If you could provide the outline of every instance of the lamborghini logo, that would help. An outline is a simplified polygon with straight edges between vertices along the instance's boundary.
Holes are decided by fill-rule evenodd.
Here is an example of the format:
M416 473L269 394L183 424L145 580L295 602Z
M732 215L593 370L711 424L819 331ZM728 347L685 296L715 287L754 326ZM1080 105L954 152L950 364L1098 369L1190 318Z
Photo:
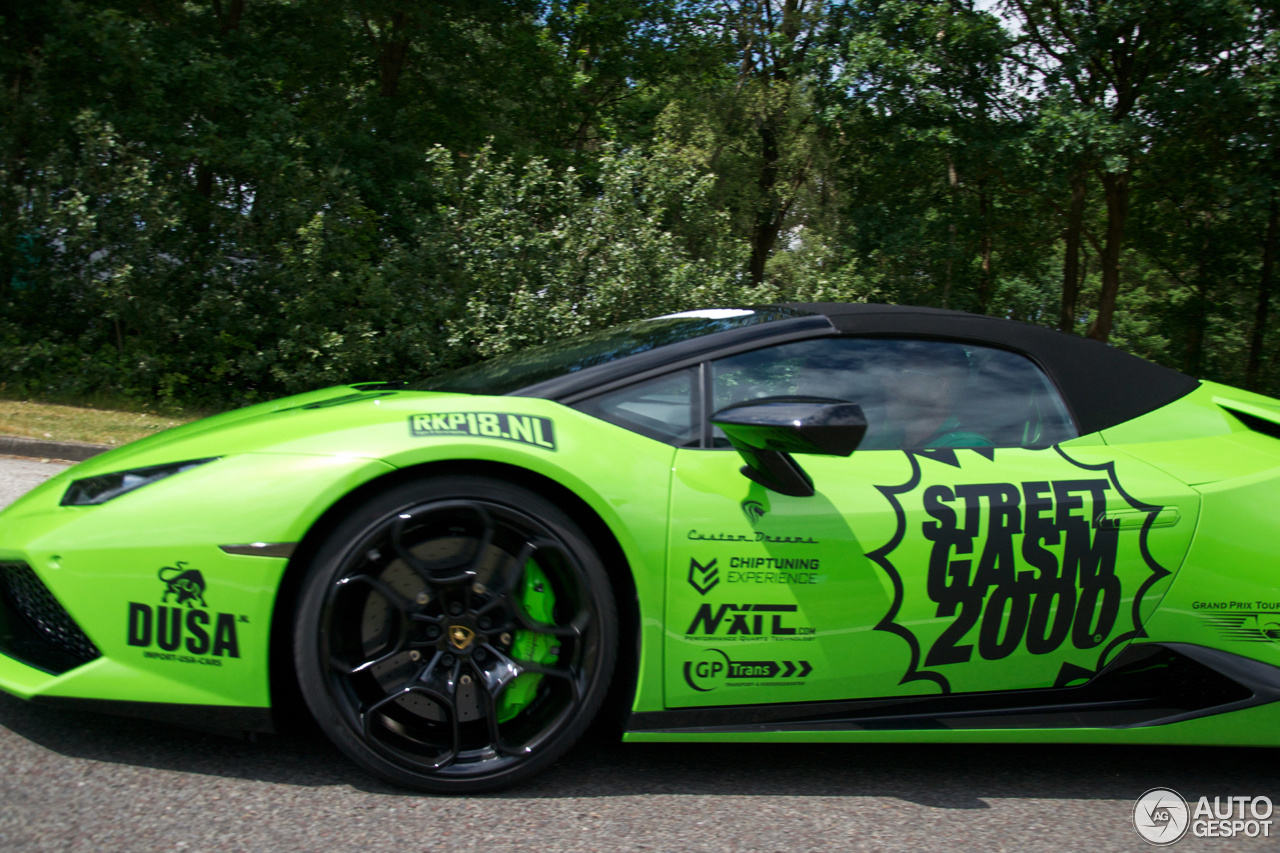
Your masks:
M449 628L448 634L450 643L459 651L465 651L472 643L475 637L474 631L462 625L454 625Z

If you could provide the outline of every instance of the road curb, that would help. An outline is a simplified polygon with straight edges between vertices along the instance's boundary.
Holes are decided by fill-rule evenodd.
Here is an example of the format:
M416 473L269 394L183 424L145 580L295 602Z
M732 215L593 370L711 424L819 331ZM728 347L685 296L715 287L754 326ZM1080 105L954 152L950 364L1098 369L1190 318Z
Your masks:
M76 462L86 460L112 448L106 446L67 442L59 442L0 435L0 455L6 455L24 457L57 459Z

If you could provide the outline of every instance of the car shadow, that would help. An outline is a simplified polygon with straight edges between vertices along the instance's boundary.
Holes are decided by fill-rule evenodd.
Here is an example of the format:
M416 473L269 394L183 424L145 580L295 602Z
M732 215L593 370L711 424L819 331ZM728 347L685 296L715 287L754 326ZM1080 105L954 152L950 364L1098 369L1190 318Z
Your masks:
M593 731L566 756L534 780L490 797L505 799L629 797L663 795L806 797L886 797L944 809L986 809L990 799L1130 799L1155 786L1173 787L1185 796L1277 793L1276 749L1256 748L1078 745L904 744L627 744ZM68 758L305 787L348 786L373 795L414 796L365 773L334 748L309 719L299 719L287 732L250 741L183 729L159 723L35 705L0 694L0 725L34 744Z

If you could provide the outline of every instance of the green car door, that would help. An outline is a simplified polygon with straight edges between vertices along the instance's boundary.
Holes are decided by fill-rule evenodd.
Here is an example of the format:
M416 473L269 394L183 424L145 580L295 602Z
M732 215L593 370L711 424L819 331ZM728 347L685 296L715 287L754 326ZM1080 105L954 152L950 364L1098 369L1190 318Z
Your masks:
M862 408L868 428L857 450L847 457L798 453L794 458L814 485L812 496L783 495L739 473L744 462L717 430L698 446L677 449L671 486L664 675L668 708L763 704L1044 688L1082 683L1137 638L1180 565L1194 531L1199 498L1189 487L1093 436L1077 437L1070 414L1036 365L1019 354L961 342L835 337L782 344L705 364L695 376L708 412L754 400L799 399L855 402Z

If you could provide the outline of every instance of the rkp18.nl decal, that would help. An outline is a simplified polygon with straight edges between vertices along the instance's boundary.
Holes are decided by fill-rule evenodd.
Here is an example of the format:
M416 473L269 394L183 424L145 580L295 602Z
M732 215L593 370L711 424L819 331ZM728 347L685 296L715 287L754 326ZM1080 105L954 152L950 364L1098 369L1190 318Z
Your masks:
M1155 562L1146 545L1150 524L1124 531L1108 518L1108 500L1152 517L1162 509L1132 498L1117 481L1113 463L1090 465L1076 461L1057 447L1043 451L1049 479L1014 482L946 482L946 470L976 465L995 472L993 449L908 452L912 476L902 485L876 487L894 508L898 527L889 543L867 555L888 574L894 590L893 604L876 628L902 637L910 647L910 663L901 683L927 679L949 693L955 676L1018 655L1042 656L1050 666L1059 666L1055 684L1061 687L1092 675L1110 659L1111 653L1142 633L1139 613L1142 595L1169 572ZM930 484L925 486L921 466L928 466ZM1118 573L1118 559L1128 570Z

